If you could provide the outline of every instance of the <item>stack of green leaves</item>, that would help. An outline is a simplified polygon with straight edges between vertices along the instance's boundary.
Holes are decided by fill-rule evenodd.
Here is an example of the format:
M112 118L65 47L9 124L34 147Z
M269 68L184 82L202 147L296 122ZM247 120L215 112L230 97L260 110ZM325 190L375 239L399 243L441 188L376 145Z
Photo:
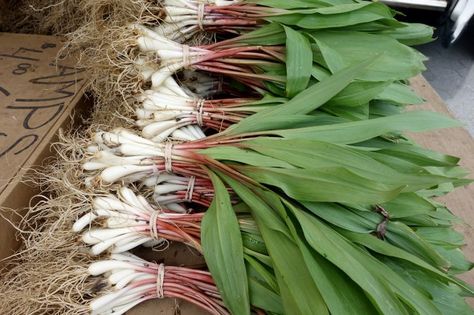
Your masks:
M215 197L202 222L201 243L207 265L230 312L236 315L250 314L255 306L269 314L473 314L463 298L474 295L474 290L455 276L474 267L462 255L463 237L452 228L459 221L447 208L433 199L470 182L465 171L459 167L457 158L424 149L403 135L404 131L416 132L459 126L453 120L428 112L404 112L404 105L423 102L408 86L407 80L423 71L425 57L409 46L431 41L432 29L423 25L397 22L394 11L379 3L347 0L245 0L216 10L231 15L243 12L260 23L258 27L234 29L240 36L220 41L205 48L216 52L247 46L284 46L284 56L275 52L278 62L235 60L236 65L250 66L257 78L277 78L263 82L263 99L254 103L256 110L224 131L194 142L175 144L176 155L182 154L180 168L191 158L194 169L199 161L213 182ZM162 144L151 146L144 141L129 151L145 160L162 161L164 156L152 156ZM255 95L244 86L236 86L243 96ZM236 205L231 202L230 188L242 201ZM246 226L238 220L243 216L252 218ZM122 151L119 143L110 150L115 154ZM256 4L256 11L246 11L249 4Z
M284 63L272 63L268 65L259 65L258 71L263 71L267 77L284 78L280 84L277 79L266 82L266 97L284 96L291 98L308 87L349 66L360 63L369 59L373 61L364 71L360 71L354 81L336 97L324 105L320 110L329 114L351 120L366 119L373 115L383 115L391 111L398 111L406 104L418 104L423 101L414 94L406 83L408 79L422 72L425 68L423 64L425 57L414 49L386 34L341 30L319 30L315 31L296 29L276 23L271 23L257 30L229 40L212 45L216 49L224 49L238 46L255 45L282 45L286 47L286 59ZM428 27L426 36L432 36L432 31ZM410 30L410 26L401 29Z
M455 278L456 274L470 270L473 265L465 259L460 249L463 245L463 236L453 230L453 224L460 222L448 209L430 198L442 195L470 182L463 178L467 175L457 164L459 159L421 148L401 135L401 131L419 132L431 129L458 126L453 120L428 112L411 112L355 122L339 121L318 115L310 115L319 106L325 104L355 77L364 72L369 62L363 62L330 76L299 94L289 102L260 112L231 127L222 133L203 141L214 145L198 152L206 156L216 192L216 197L203 222L202 243L206 260L227 305L233 314L250 314L250 304L275 314L471 314L472 310L464 301L464 296L474 296L470 286ZM256 221L262 239L242 237L235 213L249 212ZM226 187L231 187L244 203L236 207L231 205Z

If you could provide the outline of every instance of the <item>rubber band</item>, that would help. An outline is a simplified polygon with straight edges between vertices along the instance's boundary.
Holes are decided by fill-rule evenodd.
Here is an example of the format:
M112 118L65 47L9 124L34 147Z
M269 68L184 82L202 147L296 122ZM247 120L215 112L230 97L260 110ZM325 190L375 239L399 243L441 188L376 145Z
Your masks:
M203 120L203 108L205 104L205 99L199 99L196 104L197 114L196 113L197 124L201 127L204 125Z
M379 213L383 217L381 222L377 225L376 230L377 237L383 240L385 237L387 230L387 223L388 225L390 219L390 215L388 211L382 207L376 204L375 208L375 212Z
M165 165L165 169L167 173L171 174L173 173L172 168L172 157L173 143L171 142L167 142L165 145L164 153Z
M159 264L158 269L156 285L157 294L157 298L160 299L164 298L164 282L165 268L164 264Z
M204 31L204 27L203 23L205 11L205 3L199 3L198 9L197 13L198 11L197 19L198 25L201 31Z
M158 233L159 233L157 225L159 217L158 219L158 217L160 213L160 211L155 211L151 213L150 218L149 225L151 237L156 240L160 240L161 238Z
M185 197L185 201L190 202L192 202L194 189L195 185L196 178L195 176L191 176L189 181Z

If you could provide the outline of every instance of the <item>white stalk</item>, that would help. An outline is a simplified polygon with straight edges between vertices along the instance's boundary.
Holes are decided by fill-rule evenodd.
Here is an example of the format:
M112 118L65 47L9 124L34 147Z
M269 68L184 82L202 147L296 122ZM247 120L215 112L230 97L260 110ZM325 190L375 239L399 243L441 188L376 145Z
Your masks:
M187 213L188 211L188 209L177 203L167 203L166 206L167 209L171 211L173 211L177 213Z
M128 261L124 259L120 259L116 256L114 259L113 255L110 260L105 260L92 263L88 268L88 273L93 276L98 276L113 270L117 270L130 269L134 270L138 267L132 262Z
M196 137L193 133L193 135L189 135L191 134L183 131L184 130L179 129L172 132L172 138L177 140L190 142L188 141L194 141L205 137L205 135L200 137ZM190 127L197 127L193 125L194 126L187 126Z
M99 216L91 212L86 214L76 221L73 226L73 231L77 233L78 232L82 231L85 227L89 225L97 218Z
M150 237L141 237L131 241L130 241L125 244L123 244L119 246L117 246L112 249L112 253L119 253L127 251L135 248L153 239Z
M127 233L129 234L120 235L114 238L108 239L109 240L104 240L97 244L93 245L90 249L90 253L95 256L99 255L103 253L108 250L114 251L117 247L116 244L121 241L128 243L131 239L135 239L136 236L132 233ZM119 252L121 251L116 251Z
M126 278L130 275L135 275L136 273L134 270L130 269L126 269L124 270L120 270L113 272L109 275L108 279L108 283L112 285L114 285L121 281L121 280Z
M139 179L149 176L155 172L155 166L151 165L147 166L127 165L122 166L114 166L105 168L100 174L100 178L106 183L111 184L116 182L125 180L128 178L131 183Z
M143 226L147 222L145 220L133 219L123 218L116 216L115 217L111 217L107 219L106 224L107 228L115 229L118 228L135 227L139 226Z

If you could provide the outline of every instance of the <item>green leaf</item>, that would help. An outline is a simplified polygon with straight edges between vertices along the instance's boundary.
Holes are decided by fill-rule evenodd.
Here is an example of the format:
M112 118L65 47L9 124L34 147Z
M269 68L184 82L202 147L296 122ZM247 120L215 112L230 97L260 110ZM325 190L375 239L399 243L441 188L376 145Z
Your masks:
M462 290L457 286L448 282L438 281L438 279L432 276L432 274L417 268L405 262L387 258L383 262L412 285L421 291L424 291L426 296L429 296L442 315L473 315L474 312L464 299Z
M392 81L408 79L418 74L425 69L423 62L424 58L417 52L411 48L400 43L396 40L388 36L369 34L360 32L342 31L320 31L311 33L315 40L317 45L316 51L322 55L319 58L317 53L314 54L317 62L328 67L333 74L351 65L358 64L372 57L373 58L377 57L376 61L367 67L366 71L361 72L357 75L357 79L368 81Z
M393 19L390 10L387 6L379 3L362 2L360 3L349 4L329 7L313 10L313 14L299 15L302 17L295 22L296 26L305 29L314 30L319 29L340 28L365 23L385 19ZM277 18L274 18L275 21L281 21Z
M369 315L378 313L363 292L347 275L343 274L340 270L311 248L307 248L307 245L302 241L300 241L300 248L306 263L315 283L316 283L332 315L333 314L352 314L356 315L361 314Z
M400 222L389 221L387 225L387 230L385 237L393 244L423 259L431 264L440 268L447 268L450 266L449 262L440 255L429 243L417 235L411 228Z
M263 132L260 134L271 134L290 139L310 139L342 144L350 144L365 141L391 132L406 131L417 132L426 131L431 129L455 127L460 126L460 123L452 119L436 113L432 112L413 111L397 115L368 120L321 126Z
M353 211L335 203L314 203L304 202L303 204L305 208L315 215L329 223L341 228L352 232L369 234L375 231L377 226L381 221L381 216L374 212L364 212L365 216L358 211Z
M407 283L395 273L365 252L355 247L339 234L312 216L301 211L293 211L302 227L305 236L308 242L313 248L343 271L367 293L380 312L384 314L408 314L408 312L403 304L399 301L398 296L417 313L426 315L441 314L431 302L428 298Z
M385 141L378 139L373 139L362 144L368 147L379 148L379 151L370 153L377 159L384 160L388 158L393 157L421 166L437 166L441 167L446 166L456 166L460 159L456 157L447 155L426 149L419 146L407 143L396 143Z
M253 31L245 34L239 37L238 36L239 42L244 43L251 45L284 45L286 42L286 35L284 30L282 26L278 23L270 23L260 27Z
M243 253L243 246L240 232L239 223L232 207L229 195L226 188L222 182L214 173L210 173L215 191L215 198L206 213L202 221L201 234L202 246L205 259L208 267L227 307L232 314L246 314L250 315L250 307L249 288Z
M371 119L401 114L403 111L404 107L397 103L390 102L386 101L374 100L370 102L369 109L369 115Z
M414 193L405 193L400 195L395 199L382 205L390 214L391 218L402 218L415 215L430 213L436 211L436 207L431 204L430 202Z
M281 160L297 167L308 169L317 169L329 167L343 167L357 175L374 181L397 186L406 186L403 191L417 191L424 188L429 188L438 184L451 181L452 179L447 177L432 175L427 172L419 172L416 174L411 174L412 169L408 169L405 173L401 173L384 164L373 159L365 152L359 152L348 147L329 143L312 140L302 140L298 139L292 140L259 137L258 139L247 141L241 145L252 149L266 156Z
M281 299L278 295L254 279L254 278L249 277L250 293L250 298L253 305L266 311L271 312L277 314L285 314Z
M306 242L296 235L299 246L309 270L325 301L329 309L332 314L377 314L375 309L359 287L348 277L318 253L308 246ZM298 211L290 203L285 202L286 206L294 211Z
M365 105L382 93L386 89L390 82L375 82L357 81L353 82L338 94L325 105L332 106L343 106L352 107L361 106Z
M274 275L258 261L251 257L246 256L247 267L248 273L250 294L250 298L253 306L258 307L264 310L279 314L284 314L284 311L280 296L278 294L278 286Z
M294 169L290 170L273 168L260 168L244 166L235 166L235 169L249 177L261 183L282 189L289 197L302 201L331 202L358 203L382 203L395 198L404 187L395 187L371 181L357 175L349 171L344 168L338 167L315 169Z
M274 117L280 117L284 119L291 119L290 115L303 115L311 112L324 104L344 89L360 71L366 68L374 60L366 60L366 61L343 70L306 89L284 104L261 111L228 128L223 134L234 135L241 133L272 129L276 129L279 127L275 125L268 126L268 120Z
M285 26L284 28L286 35L286 73L287 77L286 88L286 97L292 97L306 89L309 82L313 61L312 49L308 38L301 33Z
M427 25L416 23L403 23L404 27L389 29L379 33L392 37L396 39L403 44L411 46L416 45L420 45L428 43L434 41L433 34L433 28Z
M356 233L345 230L337 230L343 235L352 241L366 247L371 250L380 254L387 256L404 260L424 269L431 274L433 278L436 278L446 282L450 282L458 285L468 291L471 289L465 286L464 284L456 279L452 278L423 260L414 255L407 252L397 247L368 234Z
M229 146L217 146L208 149L200 150L199 153L206 155L216 160L225 161L233 161L247 164L248 165L263 167L274 167L291 168L295 168L292 165L280 160L274 158L259 154L250 150L246 150L241 148Z
M452 274L464 273L469 271L474 268L474 264L466 259L464 253L459 249L447 249L441 246L435 246L438 253L443 256L446 260L450 262L451 267L450 265L449 272Z
M382 100L394 102L402 104L420 104L425 101L417 95L410 87L404 84L400 83L392 83L383 90L376 98Z
M222 175L223 179L228 183L244 202L248 204L257 223L268 250L273 261L273 264L286 314L304 315L309 314L329 314L319 291L312 279L308 269L305 264L301 253L294 241L288 228L279 216L259 197L254 193L259 189L252 186L252 190L228 176Z
M420 227L415 230L417 234L425 240L432 244L445 247L443 248L458 248L465 245L464 238L462 234L456 231L451 228L435 227Z

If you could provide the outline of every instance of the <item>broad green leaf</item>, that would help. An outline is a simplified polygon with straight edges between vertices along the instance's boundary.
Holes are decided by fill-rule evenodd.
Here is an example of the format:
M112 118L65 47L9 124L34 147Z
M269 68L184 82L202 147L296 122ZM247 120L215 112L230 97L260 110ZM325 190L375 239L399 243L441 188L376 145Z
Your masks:
M314 203L304 202L303 204L307 210L325 221L343 229L353 232L369 234L375 231L377 226L381 222L382 216L374 212L367 212L365 217L358 211L353 211L335 203Z
M409 314L405 307L398 298L399 297L417 313L426 315L441 314L427 297L410 285L384 265L365 252L355 247L339 234L312 216L301 211L293 211L294 214L300 223L307 241L313 248L343 271L369 295L380 312L386 314Z
M227 307L232 314L246 314L250 315L250 309L249 288L243 253L243 247L238 220L233 210L229 195L226 188L220 179L215 174L210 173L215 191L215 198L203 218L201 230L201 237L203 252L208 267Z
M380 32L382 34L392 37L396 39L403 44L411 46L415 45L419 45L423 44L428 43L434 40L433 35L434 29L427 25L416 23L403 23L405 27L394 28Z
M449 262L445 259L426 241L417 235L411 228L400 222L389 221L387 225L387 230L385 237L393 244L423 259L431 264L440 268L447 268L450 266Z
M436 207L431 204L430 202L414 193L405 193L400 195L395 199L382 205L390 214L391 218L401 218L416 215L430 213L436 211Z
M280 188L290 197L300 201L331 202L358 203L382 203L390 200L397 196L404 187L395 187L371 181L357 175L343 168L339 167L317 169L295 169L291 170L272 168L259 168L244 166L235 166L235 169L249 177L261 183Z
M301 15L301 18L296 21L295 25L301 28L310 30L334 28L339 28L385 19L392 19L391 13L387 6L377 3L362 2L360 3L335 6L314 10L312 14ZM273 20L281 22L279 18L273 19Z
M427 172L420 172L412 175L409 170L404 174L396 171L388 166L373 159L366 153L354 150L348 147L312 140L295 140L277 139L261 137L257 139L244 142L242 146L252 149L266 156L281 160L297 167L308 169L317 169L329 167L344 167L357 175L374 181L392 185L401 186L407 185L403 191L417 191L424 188L428 188L444 182L451 182L450 178L440 176L432 175Z
M282 26L278 23L270 23L261 27L260 27L253 31L238 37L239 42L244 43L251 45L284 45L286 42L286 35L284 30Z
M285 314L282 304L280 296L275 293L254 279L250 277L249 279L249 283L250 297L251 301L254 306L269 312L276 314Z
M419 132L439 128L456 127L460 125L457 121L439 114L431 112L412 111L397 115L362 121L352 122L323 126L311 127L263 132L260 134L271 134L290 139L310 139L342 144L349 144L361 142L392 132L404 131Z
M462 234L456 231L451 228L435 227L418 227L415 231L419 236L430 243L435 245L442 246L447 249L452 248L458 248L466 244L465 243L464 238Z
M343 90L328 102L326 105L339 106L355 107L364 105L368 103L382 93L389 86L390 82L373 82L357 81L352 83Z
M414 287L421 291L424 291L426 296L429 296L441 314L446 315L473 315L474 312L464 299L462 290L457 286L455 284L439 281L429 273L405 262L386 258L388 259L384 259L384 263L394 270L398 274L409 282Z
M321 31L312 33L317 45L316 52L320 52L321 58L316 54L314 55L317 62L328 66L333 74L351 65L359 64L371 57L373 58L377 57L376 61L367 67L366 71L361 71L356 78L361 80L370 81L391 81L407 79L412 77L418 74L425 69L422 56L417 52L411 48L400 43L396 40L388 36L369 34L360 32L342 31Z
M422 148L416 145L405 143L394 143L377 139L373 139L360 145L381 149L376 152L372 152L370 153L373 157L382 161L391 157L396 157L397 159L412 163L421 166L437 166L441 167L446 166L456 166L459 161L459 158Z
M398 103L394 103L386 101L374 100L370 102L369 109L369 114L371 119L401 114L404 110L404 106L400 106L400 104Z
M331 314L364 314L368 315L373 314L378 314L368 298L364 294L360 287L357 286L351 279L318 253L311 248L303 241L299 240L299 246L303 254L304 259L313 278L320 291L323 298L326 303Z
M376 98L382 100L394 102L402 104L420 104L425 101L420 97L408 86L404 84L400 83L392 83L383 90Z
M308 38L301 33L285 26L284 28L286 35L286 74L287 78L286 87L286 96L293 97L300 92L306 89L310 79L313 60L312 49Z
M263 266L256 260L247 256L246 258L249 282L250 298L253 306L257 307L270 312L278 314L284 314L284 312L280 296L277 294L278 288L275 276L273 275Z
M233 189L244 202L248 204L257 223L268 250L273 261L273 264L286 314L295 314L299 315L314 314L328 314L326 306L304 262L302 255L281 218L260 198L254 192L256 188L251 190L242 184L227 176L221 175L224 179Z
M325 301L329 309L332 314L377 314L374 308L361 289L348 277L322 256L311 248L296 232L295 238L297 239L299 246L309 270ZM291 203L285 202L286 206L293 209L291 211L298 211Z
M262 130L268 130L267 121L272 117L281 117L287 119L291 119L290 115L303 115L311 112L324 104L336 95L347 86L360 71L368 66L374 60L367 60L359 64L345 69L310 87L297 95L286 103L260 112L251 116L232 126L225 131L224 134L235 135L241 133L252 132ZM275 130L277 126L273 124L270 126Z
M446 260L450 262L450 267L448 272L452 274L456 274L468 272L474 268L474 263L467 260L463 252L459 249L447 249L441 246L435 246L438 253L443 256Z
M233 161L243 163L249 165L265 167L271 167L294 168L292 165L280 160L267 156L260 154L250 150L246 150L241 148L229 146L218 146L207 149L201 150L198 152L217 160L224 161Z
M263 130L268 130L292 128L301 128L320 125L321 124L321 119L312 115L304 115L300 114L288 116L280 115L271 115L265 114L265 118L255 115L271 111L269 110L265 110L248 117L239 123L231 126L220 134L232 134ZM252 117L256 116L256 118Z
M421 259L397 247L368 234L356 233L340 229L339 232L340 233L352 241L361 245L373 251L383 255L404 260L424 269L432 274L434 279L436 278L446 282L454 283L469 291L471 289L463 284L463 283L449 276L442 271L433 267L433 266Z
M275 276L269 271L268 267L263 265L257 260L252 257L246 256L245 258L248 266L251 268L247 268L249 276L250 274L260 282L271 289L271 290L278 293L278 285Z

